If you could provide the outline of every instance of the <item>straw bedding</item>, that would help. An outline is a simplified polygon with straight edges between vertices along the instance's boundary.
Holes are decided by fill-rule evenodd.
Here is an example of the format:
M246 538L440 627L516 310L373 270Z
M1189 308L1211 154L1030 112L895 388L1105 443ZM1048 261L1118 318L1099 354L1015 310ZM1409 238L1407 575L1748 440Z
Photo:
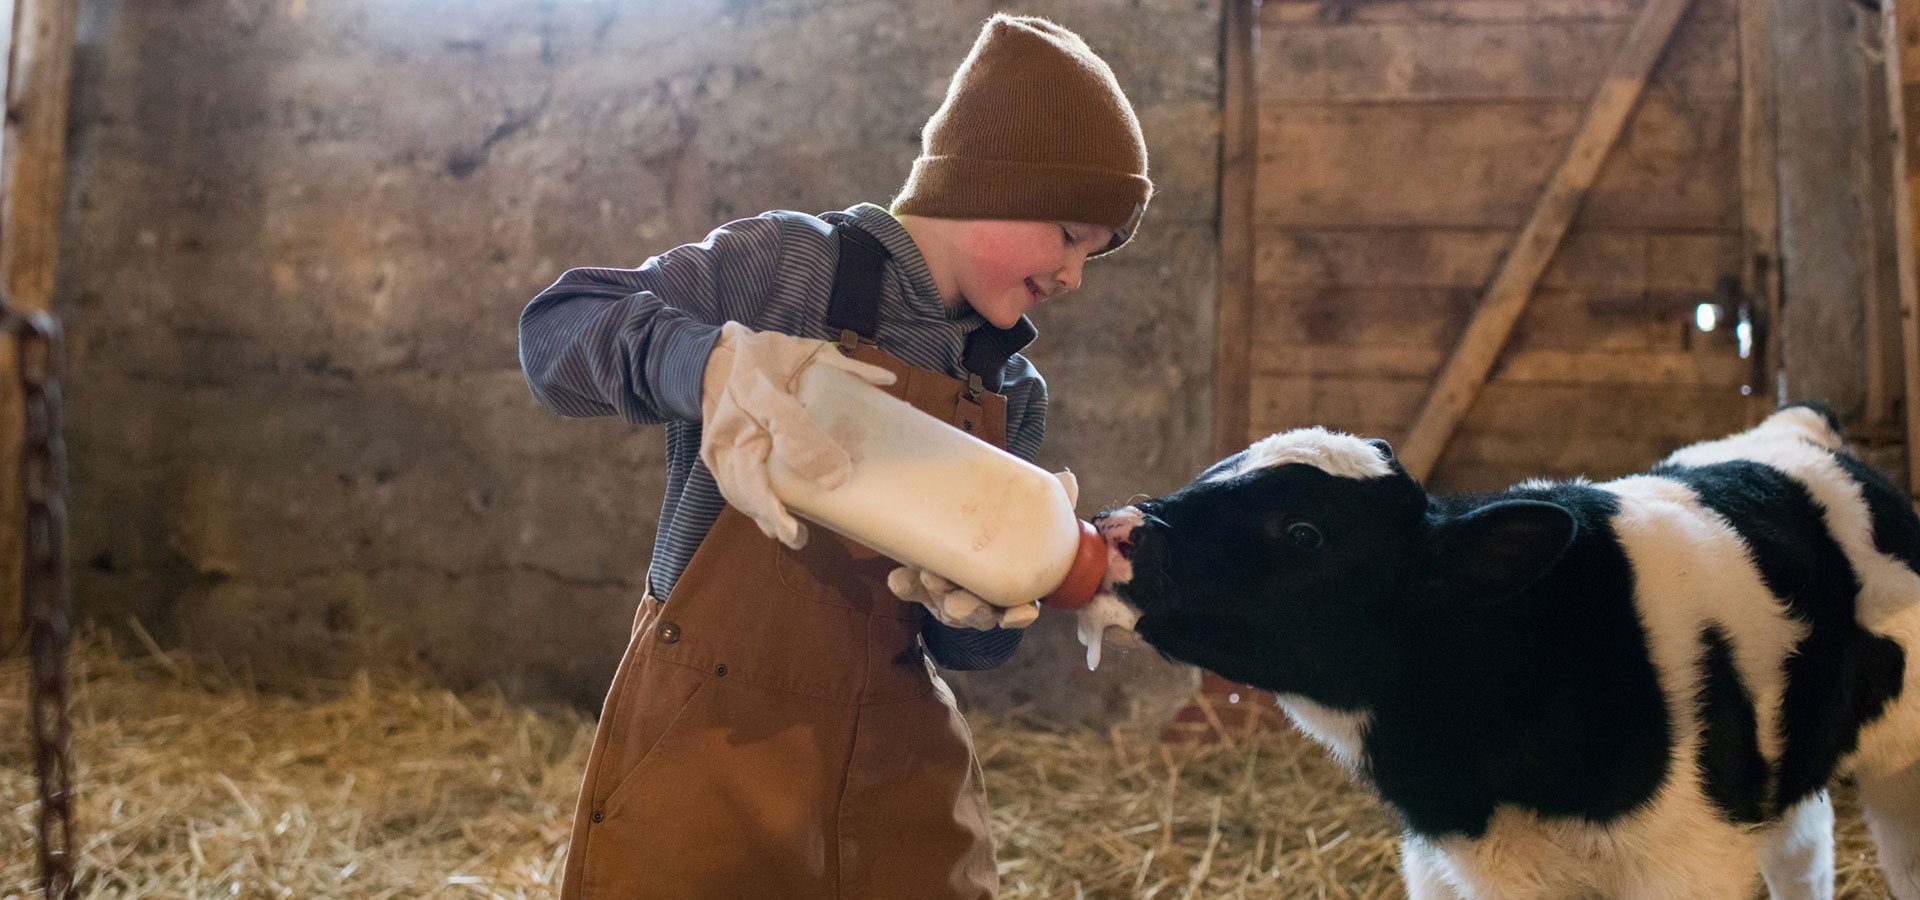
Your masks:
M591 737L591 722L573 713L536 711L488 694L457 695L392 677L313 685L304 697L262 694L149 645L134 653L94 634L80 641L73 656L83 897L196 898L550 897L556 890L572 803ZM1224 727L1215 743L1169 746L1141 726L1072 735L1051 734L1016 716L973 723L992 798L1005 897L1324 898L1399 897L1391 821L1385 811L1312 746L1267 718ZM25 896L33 882L34 775L25 734L23 661L0 661L0 897ZM1840 895L1863 898L1886 894L1848 792L1841 791Z

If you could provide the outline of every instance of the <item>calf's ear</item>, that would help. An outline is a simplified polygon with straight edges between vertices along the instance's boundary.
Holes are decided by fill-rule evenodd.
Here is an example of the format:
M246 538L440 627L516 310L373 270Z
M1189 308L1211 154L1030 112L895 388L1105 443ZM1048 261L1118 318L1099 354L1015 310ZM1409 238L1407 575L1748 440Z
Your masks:
M1570 511L1557 504L1534 500L1505 500L1489 504L1441 524L1432 537L1438 576L1470 597L1486 602L1502 601L1526 589L1552 568L1575 539L1578 526Z

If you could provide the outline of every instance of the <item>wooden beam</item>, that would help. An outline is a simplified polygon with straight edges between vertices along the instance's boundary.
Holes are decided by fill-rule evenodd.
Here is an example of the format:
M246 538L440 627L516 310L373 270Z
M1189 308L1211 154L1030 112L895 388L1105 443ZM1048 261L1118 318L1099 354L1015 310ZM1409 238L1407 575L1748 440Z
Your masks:
M1741 0L1739 7L1739 48L1742 108L1740 154L1744 264L1741 278L1749 301L1754 337L1747 388L1755 411L1769 410L1779 402L1780 330L1780 270L1779 195L1776 150L1777 134L1772 39L1772 0Z
M1885 30L1892 22L1891 4L1883 4L1880 16L1861 10L1854 18L1865 74L1863 88L1865 133L1868 138L1859 170L1854 173L1855 195L1861 198L1867 225L1862 234L1866 271L1861 293L1865 346L1866 401L1862 423L1880 428L1892 425L1897 420L1902 383L1899 314L1900 298L1899 273L1902 231L1898 221L1898 197L1894 183L1906 177L1894 139L1898 132L1900 86L1897 71L1897 58L1889 41L1896 37Z
M58 243L65 191L65 147L77 4L63 0L15 0L5 88L5 123L0 135L0 281L16 308L49 310L58 258ZM14 640L22 614L20 557L24 508L17 477L23 421L14 348L0 348L0 510L0 653Z
M1549 181L1535 209L1492 282L1463 339L1441 373L1400 455L1403 464L1416 478L1427 478L1480 390L1586 194L1634 108L1652 70L1688 4L1688 0L1647 0L1602 82L1560 168Z
M1874 130L1865 79L1879 77L1867 61L1856 20L1865 13L1858 4L1775 0L1772 6L1777 128L1776 154L1780 201L1781 312L1779 322L1782 395L1791 400L1823 398L1848 426L1864 422L1866 377L1862 297L1875 285L1872 229L1882 226L1873 211L1882 198L1862 196L1860 174L1869 170L1870 144L1886 137Z
M1256 158L1256 118L1254 112L1253 55L1256 32L1256 0L1227 0L1223 26L1223 94L1219 229L1220 243L1212 445L1214 458L1225 457L1245 447L1249 440L1249 386L1250 306L1253 293L1253 219Z
M1910 493L1920 492L1920 272L1916 272L1917 239L1915 224L1920 215L1913 205L1920 199L1914 180L1920 178L1920 143L1910 116L1920 111L1920 0L1902 0L1883 7L1885 60L1894 163L1892 183L1903 378L1907 485Z

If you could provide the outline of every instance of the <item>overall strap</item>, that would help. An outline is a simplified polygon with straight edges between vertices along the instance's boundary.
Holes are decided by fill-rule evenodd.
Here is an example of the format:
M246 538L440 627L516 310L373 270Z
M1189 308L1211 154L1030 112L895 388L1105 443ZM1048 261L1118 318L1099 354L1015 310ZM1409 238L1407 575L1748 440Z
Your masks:
M878 238L848 221L832 226L837 246L837 261L826 319L829 326L840 333L842 342L851 346L856 340L877 346L878 311L885 265L891 254ZM998 391L1001 386L1001 375L1008 359L1035 338L1036 330L1024 316L1013 327L1004 329L985 323L968 335L961 360L976 390Z
M837 247L837 261L826 318L830 327L844 336L848 332L870 344L877 343L878 309L881 296L884 267L890 253L878 238L852 224L842 223L833 226Z

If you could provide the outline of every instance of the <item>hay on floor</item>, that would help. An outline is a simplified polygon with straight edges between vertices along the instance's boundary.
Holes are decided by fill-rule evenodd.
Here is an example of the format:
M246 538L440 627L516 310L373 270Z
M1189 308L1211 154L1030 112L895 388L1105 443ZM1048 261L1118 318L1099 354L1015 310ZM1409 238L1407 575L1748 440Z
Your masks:
M257 694L151 646L136 654L91 636L73 654L82 892L88 897L493 898L552 897L557 886L572 806L591 736L590 723L576 714L535 712L490 694L461 694L362 677L345 684L315 684L307 699ZM991 794L1005 897L1329 898L1400 897L1391 818L1316 748L1285 729L1255 719L1213 744L1165 746L1150 729L1131 727L1069 737L1029 727L1017 718L973 722ZM25 740L24 661L0 661L0 897L26 896L33 879L34 767ZM1844 898L1886 896L1862 830L1843 790L1839 860Z

